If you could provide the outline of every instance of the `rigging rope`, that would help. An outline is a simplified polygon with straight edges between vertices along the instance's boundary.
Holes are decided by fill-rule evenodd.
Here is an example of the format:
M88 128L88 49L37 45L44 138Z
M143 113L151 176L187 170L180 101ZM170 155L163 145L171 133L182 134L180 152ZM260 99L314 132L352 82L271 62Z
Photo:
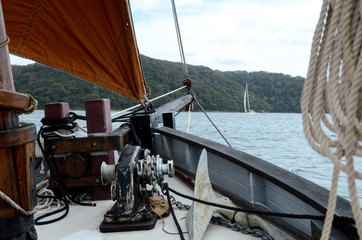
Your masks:
M207 201L190 196L181 193L176 190L169 187L167 182L162 186L164 189L163 193L167 196L168 192L172 192L181 197L184 198L203 204L219 208L221 208L234 211L239 212L249 213L259 215L271 216L287 218L304 219L309 219L322 220L326 217L323 215L301 214L298 214L279 212L261 211L259 210L247 208L235 207L227 205L224 205L212 202ZM354 219L344 216L339 216L335 215L334 217L336 221L352 223L354 223Z
M328 239L329 237L336 205L338 181L341 171L347 174L349 195L351 200L351 206L359 237L362 238L362 215L356 188L356 179L362 179L362 173L355 169L354 163L362 154L362 125L361 121L362 109L362 56L361 52L362 46L362 5L359 1L323 0L320 17L314 35L308 72L301 98L301 104L304 132L307 139L312 148L320 154L329 158L334 165L332 181L326 216L321 239ZM332 138L325 129L333 133L338 138Z
M37 108L38 104L38 101L29 94L25 93L25 95L27 95L30 99L30 104L28 108L18 111L14 112L18 115L23 114L30 114L34 112Z
M181 36L178 20L177 16L176 7L174 0L171 0L173 12L174 19L177 36L177 37L179 48L181 60L183 64L184 76L185 79L189 79L189 77L186 62L183 48Z
M186 128L185 132L188 133L190 124L191 116L191 111L193 108L193 107L192 103L190 103L187 108L188 108L187 120L186 124Z
M191 89L190 91L191 93L194 99L194 100L198 105L202 111L208 119L224 140L228 145L230 147L232 147L230 143L227 140L219 129L211 119L201 105L196 98L194 93Z
M0 198L3 200L13 208L19 212L24 215L33 215L37 212L36 211L35 209L28 211L24 210L21 206L14 201L8 196L3 192L0 189Z

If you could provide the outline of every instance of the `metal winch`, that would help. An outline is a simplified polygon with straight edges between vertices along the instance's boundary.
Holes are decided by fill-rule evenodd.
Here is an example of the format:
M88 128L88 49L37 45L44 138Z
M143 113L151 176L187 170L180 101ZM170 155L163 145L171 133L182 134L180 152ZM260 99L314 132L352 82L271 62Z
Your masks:
M100 232L108 232L152 229L156 223L158 217L147 207L149 198L158 192L157 188L157 184L161 184L164 179L164 175L173 176L175 170L173 160L169 160L164 164L162 157L150 155L150 151L146 149L145 150L138 146L127 146L121 151L119 159L116 165L108 165L103 162L101 168L101 180L104 185L111 183L111 191L112 199L116 202L112 208L105 214L104 219L100 227Z

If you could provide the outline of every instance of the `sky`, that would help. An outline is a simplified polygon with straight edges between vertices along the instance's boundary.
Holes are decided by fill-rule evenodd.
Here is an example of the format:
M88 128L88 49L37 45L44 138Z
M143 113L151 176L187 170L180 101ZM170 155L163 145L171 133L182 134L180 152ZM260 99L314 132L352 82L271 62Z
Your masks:
M319 17L322 1L314 0L175 0L186 63L193 65L203 65L215 70L228 71L267 71L305 77L307 73L312 40L315 28ZM181 62L172 10L171 0L130 0L136 36L140 53L153 58L177 62ZM26 64L31 62L12 56L11 60L12 64Z

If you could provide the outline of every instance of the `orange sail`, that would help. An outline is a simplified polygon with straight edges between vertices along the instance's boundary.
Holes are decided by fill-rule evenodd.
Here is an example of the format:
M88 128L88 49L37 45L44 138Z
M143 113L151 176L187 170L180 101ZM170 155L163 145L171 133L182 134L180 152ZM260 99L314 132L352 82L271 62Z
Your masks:
M7 34L10 39L9 50L12 54L33 60L63 71L109 89L115 92L139 102L145 97L145 85L140 63L139 55L134 33L128 0L77 0L61 1L39 0L3 0L2 2Z

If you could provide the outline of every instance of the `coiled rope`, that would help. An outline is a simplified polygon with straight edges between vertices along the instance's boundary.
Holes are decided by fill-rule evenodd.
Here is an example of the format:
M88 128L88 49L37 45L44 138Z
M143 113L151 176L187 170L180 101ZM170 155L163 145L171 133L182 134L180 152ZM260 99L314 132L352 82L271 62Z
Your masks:
M334 165L332 181L326 216L321 239L328 239L333 220L335 210L339 175L342 170L347 175L349 192L353 214L356 224L358 234L362 239L362 215L356 189L356 179L362 179L362 173L355 170L354 161L362 155L362 126L361 122L362 108L362 56L361 52L362 44L362 4L356 0L343 1L339 0L323 0L320 17L314 35L308 72L301 98L301 104L304 132L307 139L312 148L320 154L329 158ZM325 132L326 128L338 137L333 139Z
M50 147L48 150L49 154L45 154L45 150L41 139L44 139L45 142L49 136L61 136L72 137L78 129L78 125L75 121L78 119L84 120L87 118L84 116L80 116L73 112L70 112L69 117L59 119L55 120L43 118L41 121L43 124L38 133L37 142L38 140L38 145L47 163L51 173L59 187L61 197L57 197L45 190L40 193L41 189L45 188L47 184L47 180L39 186L37 186L37 190L39 190L37 197L41 199L50 199L54 201L45 201L44 204L41 200L39 204L45 206L39 206L39 209L48 208L48 203L52 204L55 200L56 202L56 209L52 209L52 211L42 212L34 219L35 225L43 225L52 223L60 220L66 217L69 212L69 204L72 202L84 206L95 206L95 204L89 203L83 203L76 200L70 195L65 187L58 169L57 164L51 164L50 161L54 161L54 156ZM42 220L44 219L64 211L64 212L60 217L59 215L53 219L49 220Z
M30 99L30 103L29 107L20 111L19 111L14 112L18 115L23 114L30 114L34 112L37 108L38 104L38 101L29 94L25 93L25 95L27 95Z

